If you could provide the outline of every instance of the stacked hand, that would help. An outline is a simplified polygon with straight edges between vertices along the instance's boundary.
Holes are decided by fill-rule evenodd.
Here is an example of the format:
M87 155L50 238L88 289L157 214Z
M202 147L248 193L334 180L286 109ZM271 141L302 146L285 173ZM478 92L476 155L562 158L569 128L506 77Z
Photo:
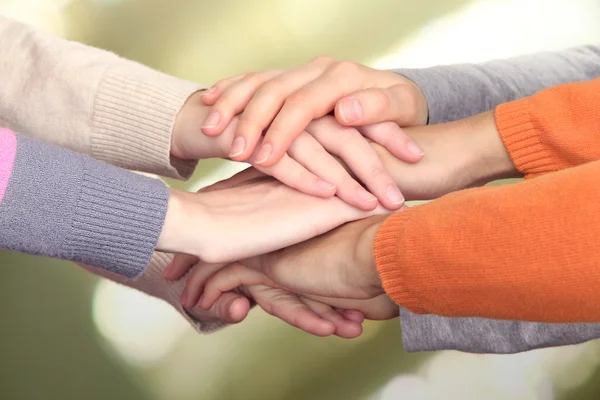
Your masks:
M177 251L189 254L177 256L165 272L167 279L180 279L194 266L181 302L189 309L208 309L226 296L230 299L229 322L237 322L245 317L250 305L240 292L251 298L266 311L313 334L353 337L359 334L363 316L374 319L392 318L398 312L381 287L373 256L373 238L384 217L374 217L335 228L345 223L385 212L381 207L370 213L362 212L349 205L369 210L356 189L357 182L345 175L345 162L362 182L376 176L369 187L387 209L398 209L402 202L392 202L388 190L391 181L409 200L432 199L452 191L483 184L493 179L513 175L514 168L496 132L493 117L489 112L464 121L434 126L420 126L399 130L398 125L419 125L427 120L427 105L418 87L402 76L347 63L337 63L322 59L296 70L266 72L222 81L202 96L202 100L214 108L202 131L212 136L185 134L173 142L174 154L182 158L197 157L210 146L197 144L204 140L220 150L209 156L224 156L228 150L233 159L249 159L259 169L304 192L326 198L308 196L258 175L258 171L251 170L197 194L176 193L173 197L187 223L208 236L200 238L192 232L187 232L188 242L181 242L186 232L175 232L169 242L180 245ZM287 175L301 159L308 169L313 161L320 160L319 151L324 155L322 164L311 170L336 183L337 198L313 190L318 178L304 173ZM365 146L339 146L350 130L341 125L358 125L352 137L368 136L373 141ZM320 144L303 147L297 153L294 147L305 135ZM270 144L269 156L264 159L255 146ZM230 151L241 136L245 145L242 152ZM328 151L341 156L341 162L328 160ZM203 210L204 218L194 218L196 209ZM429 156L415 164L419 157L424 151ZM174 220L172 226L183 226L180 221ZM342 69L346 72L341 79L337 74ZM389 121L378 125L365 125L380 121ZM335 117L325 115L335 109Z

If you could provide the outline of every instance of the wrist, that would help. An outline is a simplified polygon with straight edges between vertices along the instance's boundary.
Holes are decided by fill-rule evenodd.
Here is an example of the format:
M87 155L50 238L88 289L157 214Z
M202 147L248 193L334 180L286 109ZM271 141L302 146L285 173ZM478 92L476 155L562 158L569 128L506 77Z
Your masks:
M156 250L166 252L179 252L180 250L176 239L182 234L180 233L183 210L183 205L180 194L180 191L170 187L168 204L161 232L157 241Z
M475 183L484 184L498 179L517 178L522 176L515 166L505 146L497 129L493 111L490 111L473 116L457 123L464 125L462 131L465 136L465 140L471 143L471 151L467 152L472 156L469 165L470 174Z
M206 217L208 214L204 206L200 203L196 197L201 195L170 188L167 210L162 229L157 244L156 250L166 252L191 254L199 256L201 245L206 242L199 234L206 231Z
M417 83L413 81L408 77L404 76L408 83L413 89L416 109L415 124L413 125L428 125L429 121L429 108L427 100L423 91Z
M365 277L364 281L367 287L367 292L374 297L385 293L379 273L376 265L374 245L377 232L385 220L389 216L385 215L368 218L373 222L364 231L359 240L358 248L362 250L358 253L357 261L358 267L364 269L365 273Z
M210 107L205 106L202 102L200 97L203 91L198 91L190 96L177 115L173 127L170 152L171 156L179 159L188 160L193 160L213 158L228 158L228 154L230 150L234 132L237 125L236 117L219 136L207 136L201 132L201 125L210 112Z

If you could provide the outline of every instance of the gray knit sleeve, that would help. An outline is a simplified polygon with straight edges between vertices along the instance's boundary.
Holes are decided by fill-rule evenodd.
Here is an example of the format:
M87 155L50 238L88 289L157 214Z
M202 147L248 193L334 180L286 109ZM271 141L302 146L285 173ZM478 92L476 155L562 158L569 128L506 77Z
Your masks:
M83 155L17 134L17 149L10 179L0 206L0 248L79 262L92 265L132 278L141 274L148 264L161 231L167 207L169 194L166 186L160 181L117 168Z
M480 64L468 64L441 66L422 69L400 69L394 70L415 82L423 91L429 107L429 123L433 124L457 120L490 110L501 104L534 94L542 89L566 83L591 80L600 77L600 45L587 45L558 52L549 52L491 61Z

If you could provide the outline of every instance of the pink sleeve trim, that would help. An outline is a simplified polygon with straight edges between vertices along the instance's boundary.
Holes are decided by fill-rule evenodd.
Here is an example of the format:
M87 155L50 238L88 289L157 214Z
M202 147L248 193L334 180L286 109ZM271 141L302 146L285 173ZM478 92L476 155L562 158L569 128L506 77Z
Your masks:
M8 129L0 128L0 204L4 197L13 169L17 148L17 139L15 134Z

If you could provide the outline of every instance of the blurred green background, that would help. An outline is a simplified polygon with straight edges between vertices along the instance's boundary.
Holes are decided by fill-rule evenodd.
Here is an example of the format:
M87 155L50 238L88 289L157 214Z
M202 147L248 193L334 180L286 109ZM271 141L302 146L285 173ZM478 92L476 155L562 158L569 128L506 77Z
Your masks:
M111 399L146 400L228 399L596 399L600 398L600 348L594 343L509 356L473 355L451 352L408 354L403 351L399 322L369 323L360 339L349 341L308 337L255 310L245 323L205 337L194 333L174 311L159 301L99 279L67 263L0 252L0 312L3 318L0 334L0 399ZM596 0L362 0L231 0L211 1L189 0L0 0L0 12L61 36L103 48L183 78L209 84L222 77L245 71L296 65L322 54L358 61L381 68L426 66L442 63L471 62L600 41L600 3ZM203 164L188 186L192 188L223 178L231 166L212 162Z

